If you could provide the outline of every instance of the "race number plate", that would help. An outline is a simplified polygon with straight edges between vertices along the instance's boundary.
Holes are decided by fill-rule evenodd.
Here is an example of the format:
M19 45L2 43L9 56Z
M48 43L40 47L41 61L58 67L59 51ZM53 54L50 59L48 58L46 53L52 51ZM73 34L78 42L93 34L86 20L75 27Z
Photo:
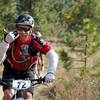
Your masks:
M18 90L29 89L27 88L31 87L31 81L29 80L13 80L13 85L12 83L13 88Z

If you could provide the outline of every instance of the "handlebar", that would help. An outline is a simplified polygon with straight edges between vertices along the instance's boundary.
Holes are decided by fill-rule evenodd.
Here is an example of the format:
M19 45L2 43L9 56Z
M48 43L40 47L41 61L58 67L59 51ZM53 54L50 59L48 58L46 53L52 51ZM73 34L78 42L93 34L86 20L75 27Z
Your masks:
M37 79L20 79L16 80L10 79L0 79L0 85L4 85L12 87L12 88L17 90L26 89L32 86L34 86L38 84L41 84L45 82L45 77L43 78L41 77Z
M31 79L32 85L33 86L37 84L41 84L45 82L45 77L43 78L41 77L37 79ZM35 82L37 83L34 83Z

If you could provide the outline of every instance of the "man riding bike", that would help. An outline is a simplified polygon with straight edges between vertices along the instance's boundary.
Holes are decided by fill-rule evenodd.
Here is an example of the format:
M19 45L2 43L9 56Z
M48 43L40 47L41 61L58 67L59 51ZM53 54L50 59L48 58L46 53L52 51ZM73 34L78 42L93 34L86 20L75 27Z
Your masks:
M33 17L27 14L23 14L18 17L16 21L16 31L14 32L10 32L4 36L4 40L1 44L0 42L0 62L3 62L4 67L3 76L2 78L5 79L23 79L30 78L30 79L34 78L34 71L33 71L36 65L38 56L39 53L44 54L47 56L48 60L48 68L47 73L45 77L45 82L50 83L48 82L52 82L55 78L55 75L58 61L58 57L52 46L40 37L38 37L35 33L35 27L34 29L35 23ZM4 85L3 87L4 97L3 95L3 100L11 100L11 99L14 95L14 90L10 87ZM32 100L33 91L32 88L28 88L25 94L27 100Z

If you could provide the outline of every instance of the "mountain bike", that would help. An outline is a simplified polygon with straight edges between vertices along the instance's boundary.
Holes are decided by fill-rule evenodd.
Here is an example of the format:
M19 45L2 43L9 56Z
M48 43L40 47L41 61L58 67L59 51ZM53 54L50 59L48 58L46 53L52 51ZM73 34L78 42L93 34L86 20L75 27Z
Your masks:
M28 79L22 80L23 79L13 80L4 80L0 79L0 85L6 85L11 87L13 87L11 88L15 90L15 94L12 98L11 100L26 100L24 94L25 90L31 87L31 85L34 89L34 85L35 86L39 84L41 84L45 82L45 78L40 78L36 79L30 79L32 80Z

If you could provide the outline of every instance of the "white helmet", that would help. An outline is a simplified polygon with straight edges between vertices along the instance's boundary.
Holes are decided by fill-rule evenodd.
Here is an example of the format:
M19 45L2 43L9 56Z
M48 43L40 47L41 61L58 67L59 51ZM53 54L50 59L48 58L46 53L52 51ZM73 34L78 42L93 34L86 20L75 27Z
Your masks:
M17 18L16 23L16 25L27 25L31 27L34 27L35 22L32 16L31 16L27 14L22 14L24 15L21 15Z

